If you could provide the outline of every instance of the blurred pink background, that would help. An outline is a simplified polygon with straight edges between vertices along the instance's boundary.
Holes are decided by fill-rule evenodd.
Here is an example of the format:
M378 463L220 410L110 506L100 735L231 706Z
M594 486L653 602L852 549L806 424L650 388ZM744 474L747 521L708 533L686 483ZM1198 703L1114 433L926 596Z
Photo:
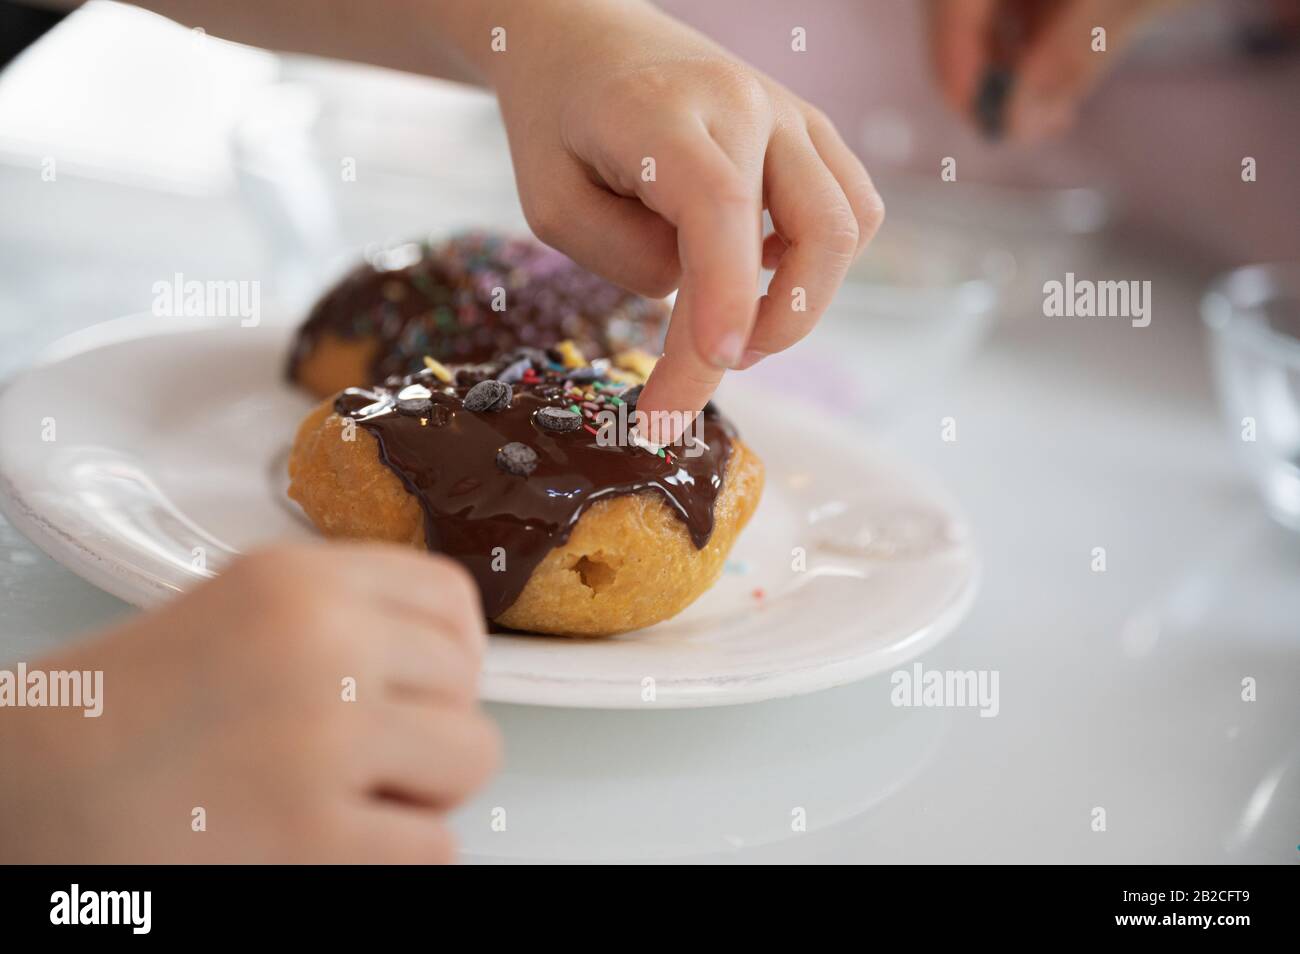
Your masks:
M926 4L893 0L827 0L797 5L777 0L663 0L660 6L718 40L825 110L873 170L899 169L937 178L941 157L957 157L960 178L1014 185L1100 186L1112 196L1116 221L1217 265L1300 257L1300 52L1293 48L1267 57L1246 58L1238 35L1244 23L1261 15L1263 3L1193 2L1154 22L1132 49L1108 53L1121 59L1083 109L1079 125L1064 139L1039 148L988 143L942 103L929 63L925 32ZM789 31L797 25L807 30L807 53L792 52ZM1257 182L1241 182L1241 160L1248 155L1257 159Z

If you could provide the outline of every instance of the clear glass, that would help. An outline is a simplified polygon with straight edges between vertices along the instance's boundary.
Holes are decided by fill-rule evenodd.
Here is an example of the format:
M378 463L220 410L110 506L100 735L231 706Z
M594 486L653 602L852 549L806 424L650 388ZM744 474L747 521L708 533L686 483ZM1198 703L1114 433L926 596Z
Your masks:
M1211 333L1211 353L1220 402L1232 441L1272 515L1285 526L1300 532L1300 263L1247 266L1224 275L1212 284L1202 300L1202 316Z
M291 56L283 61L281 81L267 86L241 118L230 141L239 183L271 251L277 296L291 308L306 308L321 290L357 262L409 242L440 237L469 227L522 230L525 222L517 200L506 139L494 101L487 93L388 72L334 64L325 67Z

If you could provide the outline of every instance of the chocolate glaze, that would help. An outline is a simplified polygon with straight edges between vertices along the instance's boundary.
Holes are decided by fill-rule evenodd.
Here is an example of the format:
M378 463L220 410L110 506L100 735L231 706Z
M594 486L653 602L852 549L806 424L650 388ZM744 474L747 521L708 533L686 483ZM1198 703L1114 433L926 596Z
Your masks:
M602 418L585 418L583 427L562 433L539 425L535 413L545 407L584 409L575 389L594 396L600 409L619 407L617 396L630 390L627 381L573 384L572 374L543 354L530 359L527 377L513 383L510 404L503 410L472 412L461 407L465 395L476 382L503 374L513 364L518 370L517 356L486 364L451 368L455 383L444 383L431 370L388 380L383 387L344 390L335 401L335 413L353 419L378 440L380 460L398 475L423 509L426 546L461 562L478 582L487 618L496 618L513 604L536 567L552 549L563 544L583 512L594 502L616 495L647 492L659 495L682 520L696 549L706 545L713 530L715 502L721 490L736 431L711 405L702 415L703 452L691 457L680 444L659 456L644 447L601 445L593 433ZM499 449L513 441L535 450L539 461L528 476L512 475L496 462ZM493 570L494 551L505 556L505 570Z
M518 345L548 347L570 338L591 358L634 348L654 351L667 315L666 304L630 293L582 269L566 256L529 238L500 236L478 232L459 235L437 245L413 244L394 249L356 268L320 299L301 328L289 358L288 377L296 381L299 367L326 332L348 339L378 337L379 345L368 382L417 371L425 354L446 362L481 362ZM504 311L493 309L496 288L505 288Z

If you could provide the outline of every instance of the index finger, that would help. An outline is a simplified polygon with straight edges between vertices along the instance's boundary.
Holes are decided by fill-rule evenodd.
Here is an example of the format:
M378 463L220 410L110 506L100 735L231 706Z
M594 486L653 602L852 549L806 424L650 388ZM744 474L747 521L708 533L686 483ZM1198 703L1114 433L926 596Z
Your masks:
M663 356L646 383L638 403L639 428L649 425L642 433L657 444L671 443L711 397L726 369L739 364L756 316L761 248L762 172L746 173L736 166L702 128L699 136L681 145L668 159L673 165L670 175L645 185L643 200L677 227L678 254L682 265L682 281L670 323Z

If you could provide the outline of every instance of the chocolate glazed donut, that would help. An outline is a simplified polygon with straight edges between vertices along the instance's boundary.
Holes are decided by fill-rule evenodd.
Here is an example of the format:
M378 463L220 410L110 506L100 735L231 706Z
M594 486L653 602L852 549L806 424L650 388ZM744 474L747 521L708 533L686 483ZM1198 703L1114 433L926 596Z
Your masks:
M716 407L705 410L693 435L674 448L654 450L617 441L635 404L640 376L602 361L583 367L564 366L565 351L524 350L488 364L447 368L433 360L425 371L387 381L383 387L348 389L320 407L301 427L290 462L290 494L328 535L393 539L442 553L464 564L479 585L486 617L513 628L569 635L600 635L638 628L675 614L714 582L734 539L756 506L762 483L762 466ZM352 487L372 496L370 500L339 500Z
M635 347L655 352L668 314L667 304L628 292L582 269L564 255L529 238L476 232L459 235L436 245L410 244L387 252L355 269L320 299L299 331L288 361L288 377L319 396L417 371L425 354L444 362L481 362L518 346L549 347L569 338L589 357L610 355Z

